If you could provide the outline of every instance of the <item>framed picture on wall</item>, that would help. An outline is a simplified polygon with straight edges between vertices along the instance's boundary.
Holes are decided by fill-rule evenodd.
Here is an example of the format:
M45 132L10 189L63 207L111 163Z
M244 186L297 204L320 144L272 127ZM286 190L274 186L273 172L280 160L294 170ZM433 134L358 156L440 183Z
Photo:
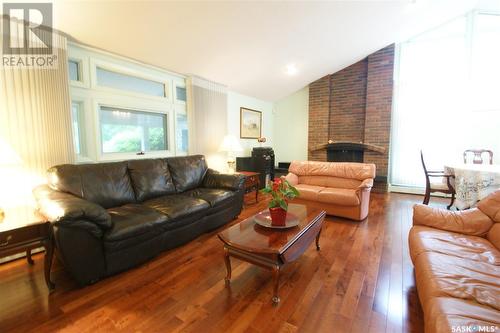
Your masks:
M249 139L259 139L262 135L262 112L256 110L250 109L244 107L240 107L240 138Z

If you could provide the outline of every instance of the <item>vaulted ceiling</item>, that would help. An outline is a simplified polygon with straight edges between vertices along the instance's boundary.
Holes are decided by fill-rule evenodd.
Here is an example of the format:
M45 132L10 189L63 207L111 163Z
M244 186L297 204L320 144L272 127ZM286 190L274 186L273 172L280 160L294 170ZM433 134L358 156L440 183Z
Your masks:
M184 74L194 74L227 85L229 89L265 100L275 101L305 86L318 78L341 69L365 57L369 54L391 43L400 41L440 24L473 8L476 2L471 0L424 0L297 2L244 2L234 1L218 2L206 1L198 2L144 1L127 2L121 1L60 1L54 3L54 26L81 42L160 67ZM293 63L298 70L292 77L286 73L286 66Z

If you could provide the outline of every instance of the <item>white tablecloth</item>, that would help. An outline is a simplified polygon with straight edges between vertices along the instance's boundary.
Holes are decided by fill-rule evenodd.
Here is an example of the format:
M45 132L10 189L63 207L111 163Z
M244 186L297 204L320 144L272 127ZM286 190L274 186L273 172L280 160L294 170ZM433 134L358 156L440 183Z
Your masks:
M454 182L452 182L456 192L456 197L455 206L459 209L464 209L472 207L480 200L496 190L500 189L500 165L472 164L451 164L444 167L445 174L450 174L455 176Z

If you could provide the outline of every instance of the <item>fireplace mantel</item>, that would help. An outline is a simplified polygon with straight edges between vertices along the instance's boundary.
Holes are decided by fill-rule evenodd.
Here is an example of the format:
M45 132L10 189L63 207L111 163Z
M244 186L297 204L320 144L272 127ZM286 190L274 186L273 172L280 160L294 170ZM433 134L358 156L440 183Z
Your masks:
M328 141L330 142L314 147L309 151L332 150L352 150L371 151L383 154L386 152L386 148L379 146L371 144L361 142L341 141Z

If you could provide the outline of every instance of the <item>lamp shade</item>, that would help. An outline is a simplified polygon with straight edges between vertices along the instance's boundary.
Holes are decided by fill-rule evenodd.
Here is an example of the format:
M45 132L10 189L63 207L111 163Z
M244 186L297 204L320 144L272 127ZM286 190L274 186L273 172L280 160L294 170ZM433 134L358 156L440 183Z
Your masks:
M239 140L235 137L231 135L226 135L224 138L222 143L219 149L219 151L224 152L239 152L243 151L243 149L240 144Z
M4 140L0 139L0 166L11 166L18 165L22 164L22 161L19 156Z

